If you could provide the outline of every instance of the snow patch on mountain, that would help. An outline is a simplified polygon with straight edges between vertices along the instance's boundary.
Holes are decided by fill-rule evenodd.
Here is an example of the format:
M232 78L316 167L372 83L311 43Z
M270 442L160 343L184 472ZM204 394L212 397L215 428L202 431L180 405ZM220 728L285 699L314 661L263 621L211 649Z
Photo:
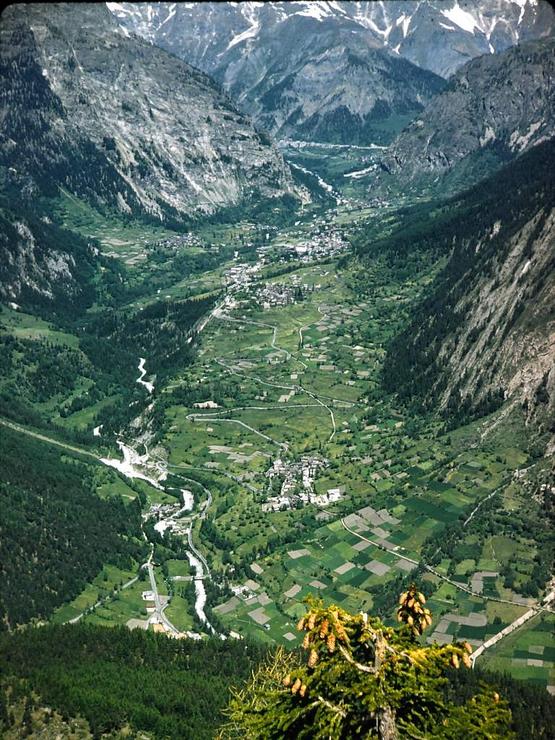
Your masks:
M159 27L160 28L164 25L176 15L176 3L172 3L170 7L169 8L168 16L163 20Z
M463 10L456 1L454 6L447 10L442 10L441 14L445 16L449 20L467 32L474 34L474 29L478 27L478 25L473 15L467 11Z
M239 43L247 40L247 39L256 37L260 29L260 25L258 21L255 21L251 27L239 34L234 37L229 43L225 51L227 51Z
M413 17L403 14L396 20L396 25L401 25L403 32L403 37L406 38L411 21Z
M333 10L328 6L333 5L337 6L337 3L332 3L313 1L315 2L295 2L291 5L299 5L303 6L302 10L295 12L295 15L305 16L313 18L319 21L321 21L333 14Z

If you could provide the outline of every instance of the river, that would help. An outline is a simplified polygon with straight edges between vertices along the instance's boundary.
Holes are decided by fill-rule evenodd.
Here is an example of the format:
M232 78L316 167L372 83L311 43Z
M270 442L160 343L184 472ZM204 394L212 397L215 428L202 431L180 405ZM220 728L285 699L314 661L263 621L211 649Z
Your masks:
M149 393L152 393L154 389L154 384L150 382L144 380L145 375L147 374L145 367L146 359L141 357L139 359L138 369L140 373L140 377L135 381L142 385L146 388Z

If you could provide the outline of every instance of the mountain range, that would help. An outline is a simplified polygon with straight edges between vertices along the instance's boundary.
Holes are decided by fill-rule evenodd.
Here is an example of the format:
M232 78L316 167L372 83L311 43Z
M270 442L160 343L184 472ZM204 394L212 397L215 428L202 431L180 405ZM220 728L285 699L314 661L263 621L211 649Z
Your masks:
M400 1L384 2L107 3L124 27L214 76L234 96L239 106L276 137L353 143L386 142L418 113L441 87L443 80L476 56L497 53L519 42L550 35L555 23L555 17L548 3L533 0L459 1L438 2Z

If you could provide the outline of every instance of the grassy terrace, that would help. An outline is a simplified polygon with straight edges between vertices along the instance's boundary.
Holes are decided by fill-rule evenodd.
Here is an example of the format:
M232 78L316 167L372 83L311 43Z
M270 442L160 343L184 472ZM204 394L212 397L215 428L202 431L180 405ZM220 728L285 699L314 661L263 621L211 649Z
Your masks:
M204 333L197 363L171 383L176 387L201 387L206 401L218 390L222 408L205 412L180 404L168 405L166 444L172 465L203 468L202 481L214 491L215 525L228 541L234 558L248 563L249 598L230 597L215 609L228 628L266 640L296 645L295 625L308 593L351 609L379 609L392 614L386 598L388 584L395 593L415 572L427 540L467 516L492 493L493 510L512 511L525 506L521 489L513 478L514 471L529 464L525 440L516 417L494 427L489 418L443 435L436 421L410 418L376 391L384 344L429 276L402 284L379 286L362 300L351 291L348 272L337 277L332 265L298 269L301 282L317 286L304 302L263 311L250 296L230 314L241 322L213 321ZM418 576L428 590L435 619L430 640L467 639L476 646L521 615L530 601L520 591L530 573L536 551L533 541L516 533L485 535L481 525L492 513L485 505L477 511L453 557L441 559L434 574L423 570ZM316 481L316 494L340 486L345 494L341 502L324 511L313 508L265 513L261 509L268 483L263 474L278 455L290 460L315 451L331 462ZM226 571L222 551L205 540L205 550L217 570ZM509 589L502 572L516 561L515 579ZM333 439L330 411L315 402L314 394L333 410L336 429ZM275 538L290 535L290 543L275 548ZM296 272L274 279L276 283L294 279ZM258 324L277 326L273 347L273 329ZM288 444L285 453L276 443Z

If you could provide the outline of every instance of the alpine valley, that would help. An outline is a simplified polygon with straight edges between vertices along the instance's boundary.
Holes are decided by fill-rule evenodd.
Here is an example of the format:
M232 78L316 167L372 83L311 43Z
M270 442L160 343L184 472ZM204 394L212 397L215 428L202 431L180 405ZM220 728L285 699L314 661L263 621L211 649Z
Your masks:
M0 736L4 738L381 738L546 738L555 727L555 505L555 14L545 0L12 4L0 16Z

